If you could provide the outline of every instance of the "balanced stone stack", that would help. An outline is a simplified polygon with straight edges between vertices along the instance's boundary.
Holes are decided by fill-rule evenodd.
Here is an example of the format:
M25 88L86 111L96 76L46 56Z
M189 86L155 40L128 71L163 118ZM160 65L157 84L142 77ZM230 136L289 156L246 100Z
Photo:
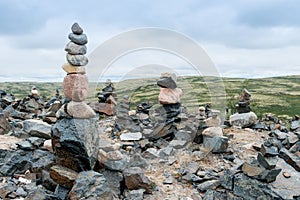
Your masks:
M56 156L56 161L57 165L78 172L93 169L96 163L98 150L97 146L99 141L97 120L95 112L84 102L88 95L88 78L86 74L85 66L88 62L88 60L84 55L87 49L86 48L87 38L82 29L76 22L71 28L72 32L68 35L70 40L65 49L67 52L67 61L69 62L62 67L67 73L63 82L63 91L66 98L70 101L64 104L56 113L57 121L53 126L51 131L52 143ZM55 174L56 179L57 181L57 174Z
M110 116L115 114L115 107L117 104L116 99L116 95L114 92L115 88L114 88L113 84L110 79L108 79L105 84L105 86L102 90L101 92L97 93L98 101L91 104L90 105L93 109L96 112Z
M251 111L250 105L251 95L248 91L248 90L244 88L242 91L242 93L239 97L238 99L239 101L237 105L236 104L237 111L238 112L230 116L230 124L234 126L243 127L241 128L249 127L255 124L257 120L257 117L255 113Z
M182 91L181 89L177 87L177 82L176 84L177 78L175 74L165 73L163 73L157 83L157 85L161 87L160 92L158 98L159 103L163 105L163 109L165 112L165 117L167 122L170 121L174 120L180 113L181 106L180 101L182 95Z

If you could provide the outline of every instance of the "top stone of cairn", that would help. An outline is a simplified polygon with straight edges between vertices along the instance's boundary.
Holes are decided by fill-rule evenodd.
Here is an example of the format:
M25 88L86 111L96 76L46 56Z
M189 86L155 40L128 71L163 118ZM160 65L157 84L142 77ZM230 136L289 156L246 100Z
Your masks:
M83 33L83 29L80 27L78 23L74 23L71 28L72 32L75 34L79 35Z

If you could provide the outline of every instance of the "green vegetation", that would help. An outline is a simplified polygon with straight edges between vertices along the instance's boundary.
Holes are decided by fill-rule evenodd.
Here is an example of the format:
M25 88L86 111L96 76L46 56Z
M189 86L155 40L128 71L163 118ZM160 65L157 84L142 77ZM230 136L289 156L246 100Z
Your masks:
M226 93L226 106L234 111L234 107L237 102L237 98L240 94L242 90L245 86L252 95L252 100L251 107L260 117L265 113L272 113L278 116L293 116L296 114L300 114L300 76L287 76L283 77L278 77L257 79L223 78ZM117 96L120 100L124 95L128 95L130 99L132 108L135 108L136 105L143 102L148 102L152 104L157 104L157 99L159 92L159 88L156 84L157 79L153 78L154 79L136 79L126 80L115 84ZM204 105L211 102L211 97L217 94L211 94L203 77L189 76L191 77L179 77L178 82L178 86L183 89L184 94L182 98L182 104L187 107L190 112L196 112L199 105ZM30 92L32 85L35 85L38 89L41 95L46 96L48 99L55 95L55 89L63 90L62 89L61 83L31 83L27 82L23 83L9 83L5 82L0 84L0 89L4 89L13 94L19 99L27 96ZM91 83L88 101L96 101L97 99L94 95L104 86L101 84ZM210 76L210 84L214 84L217 80ZM221 99L225 97L217 97Z

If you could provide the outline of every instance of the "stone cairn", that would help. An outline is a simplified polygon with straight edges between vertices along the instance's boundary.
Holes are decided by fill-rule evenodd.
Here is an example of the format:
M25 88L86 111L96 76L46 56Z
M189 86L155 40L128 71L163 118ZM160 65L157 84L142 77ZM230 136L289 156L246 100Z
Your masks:
M116 113L116 109L115 106L117 105L116 98L116 93L114 93L114 91L115 89L113 84L110 79L107 79L106 83L105 81L105 86L102 90L102 91L97 93L98 102L97 102L90 104L94 111L100 114L104 114L110 116L114 115Z
M63 91L66 98L70 101L64 104L56 113L57 121L53 126L51 132L52 145L56 156L56 165L51 168L50 173L51 178L60 185L61 185L70 189L73 186L72 181L66 182L65 179L66 174L75 176L79 172L93 169L96 163L98 150L97 148L99 139L98 136L98 126L95 112L84 102L88 95L88 78L86 74L85 66L88 62L88 60L85 56L87 49L85 45L87 42L87 36L83 34L83 30L76 22L71 27L72 32L69 35L70 42L66 46L65 50L67 51L67 63L62 66L63 70L67 72L63 82ZM75 177L73 181L74 184Z
M237 112L240 113L247 113L251 111L250 105L251 95L245 87L242 91L241 95L238 97L238 101L239 101L237 105L236 106Z
M152 114L153 121L158 122L154 126L154 130L153 134L150 139L155 140L159 138L171 136L174 132L176 128L176 124L182 120L178 116L182 110L180 101L182 94L182 89L178 88L176 83L177 79L176 75L171 73L162 73L160 79L157 81L157 85L161 87L159 95L158 100L161 106L155 109Z
M255 124L257 119L257 117L255 113L251 111L250 104L251 99L251 95L246 88L244 88L241 93L241 94L238 98L238 104L236 105L237 113L231 115L229 121L230 125L244 128L247 127L249 127Z

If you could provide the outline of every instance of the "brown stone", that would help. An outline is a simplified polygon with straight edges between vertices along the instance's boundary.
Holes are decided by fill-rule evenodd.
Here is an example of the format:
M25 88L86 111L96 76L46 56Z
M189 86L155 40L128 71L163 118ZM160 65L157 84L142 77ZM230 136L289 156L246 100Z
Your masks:
M92 118L96 116L96 114L91 107L86 104L87 103L81 102L76 102L72 101L67 104L67 114L74 118L83 119Z
M50 176L55 182L64 187L68 188L72 188L75 183L75 181L78 175L78 173L72 170L59 165L54 165L56 166L52 166L50 170Z
M158 97L159 103L164 104L172 104L179 103L182 95L182 90L179 88L172 89L168 88L161 88L160 91L160 93Z
M88 78L86 75L80 74L69 74L64 78L63 85L63 90L66 97L71 100L76 102L80 102L85 100L87 98L88 94Z
M125 180L125 184L129 190L133 190L142 188L145 189L146 189L146 193L152 193L150 184L150 180L144 174L141 168L137 167L130 167L132 168L125 169L123 172L123 173Z
M73 66L68 63L65 63L62 67L65 72L67 72L67 74L86 74L86 70L84 66Z
M106 114L106 115L110 116L114 115L116 110L115 111L115 107L114 104L104 103L102 103L94 102L90 104L90 106L95 112L102 113Z

